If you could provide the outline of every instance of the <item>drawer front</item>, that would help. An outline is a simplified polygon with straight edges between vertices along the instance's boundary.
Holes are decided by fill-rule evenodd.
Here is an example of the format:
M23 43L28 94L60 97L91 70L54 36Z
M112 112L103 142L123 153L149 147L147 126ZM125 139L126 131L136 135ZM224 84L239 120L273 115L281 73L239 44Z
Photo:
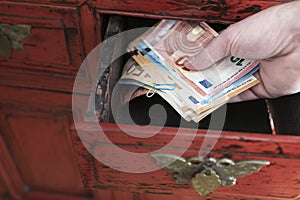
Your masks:
M76 71L81 63L83 56L80 40L80 35L78 27L78 22L77 9L75 8L53 6L46 6L30 4L0 2L0 23L10 24L11 25L22 24L31 25L31 32L28 38L23 42L25 50L21 51L13 50L9 58L7 59L0 55L0 65L7 67L17 67L33 69L46 71L71 73Z
M88 0L89 3L99 9L104 13L117 13L128 14L138 16L147 16L156 18L173 17L182 19L185 18L201 19L210 22L214 22L231 23L239 20L257 12L271 6L281 3L291 1L289 0L275 0L257 1L247 0L243 1L231 0L226 0L221 2L217 1L210 1L202 0L204 1L194 0L154 0L150 1L130 0L121 1L117 0Z
M199 155L199 150L206 136L206 131L198 130L194 138L190 136L195 130L188 129L182 130L174 128L163 128L159 133L152 137L144 139L130 136L129 134L137 133L144 136L151 135L158 129L154 127L141 128L134 126L123 126L123 132L116 124L100 124L103 134L99 130L99 125L90 123L80 123L76 126L81 139L78 136L78 134L74 129L73 136L82 178L87 188L92 189L101 189L126 191L151 195L155 194L166 199L196 199L200 197L194 190L191 184L175 184L173 174L162 169L139 174L123 172L115 169L127 165L130 161L134 168L147 169L152 165L155 165L155 161L150 157L139 161L132 157L126 156L117 153L119 148L128 152L143 153L151 153L168 145L166 152L177 155L181 155L185 142L192 142L191 146L184 152L183 157L195 156ZM270 166L264 166L259 172L237 179L237 185L230 187L219 187L206 199L233 199L233 195L237 199L294 199L300 196L300 174L299 172L300 162L299 146L300 138L295 136L278 136L255 134L223 132L217 142L208 155L209 157L220 158L229 158L235 161L246 160L265 160L270 162ZM171 142L176 136L179 142L171 144ZM92 154L101 159L101 162L95 160ZM215 132L211 132L212 139ZM104 134L109 140L105 139ZM83 145L82 141L84 141L85 147ZM116 165L109 165L113 163Z

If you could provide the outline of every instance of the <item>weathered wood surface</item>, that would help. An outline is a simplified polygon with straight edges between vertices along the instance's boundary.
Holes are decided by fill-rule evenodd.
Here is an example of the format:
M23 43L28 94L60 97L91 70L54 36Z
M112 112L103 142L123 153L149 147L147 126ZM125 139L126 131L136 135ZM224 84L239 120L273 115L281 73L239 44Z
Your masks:
M0 84L9 86L26 87L47 90L68 92L72 92L74 82L74 78L77 72L83 85L91 84L90 69L87 65L84 69L78 72L78 70L83 60L95 46L99 44L102 38L102 27L100 23L101 19L101 15L96 15L95 10L87 5L79 7L81 8L61 6L48 6L37 4L6 2L0 1L0 22L11 24L27 24L31 26L31 34L24 42L25 51L13 51L10 57L6 59L0 54L0 73L1 79ZM81 92L87 93L90 92L87 85Z
M31 34L24 42L25 51L13 51L10 58L6 59L0 54L0 94L0 150L0 199L52 199L89 199L93 197L89 191L85 191L82 186L81 179L75 160L69 133L69 128L72 122L72 93L74 78L82 61L86 56L101 40L101 32L100 15L96 15L95 10L87 5L77 6L59 4L38 1L0 1L0 23L31 25ZM79 71L79 75L83 84L90 84L89 69ZM75 113L86 112L84 108L75 108ZM83 92L88 93L88 87L84 87ZM58 192L62 195L54 195Z
M79 196L73 195L57 194L46 192L26 192L28 193L24 193L24 194L22 197L23 200L92 200L92 195L85 195Z
M30 89L0 86L1 95L0 102L0 130L1 134L0 143L0 175L6 186L11 197L21 196L25 191L46 191L56 193L79 195L87 194L83 187L78 169L69 132L69 128L72 122L71 102L72 98L70 94ZM76 108L76 112L85 112L79 108ZM8 152L4 150L7 145Z
M209 22L228 23L236 22L246 17L271 6L290 1L291 0L247 0L243 1L237 0L224 0L220 1L204 0L153 0L149 1L133 0L126 0L122 1L116 0L88 0L88 3L92 6L98 8L103 13L115 13L125 15L130 15L143 17L160 18L168 18L191 19L201 19Z
M13 0L13 2L20 3L24 3L24 2L28 3L41 4L45 6L48 5L58 5L67 6L71 6L76 7L74 6L79 6L86 2L86 0ZM0 3L3 1L5 1L6 0L1 0Z
M20 174L18 171L17 167L14 162L14 161L11 156L9 151L2 136L0 134L0 187L0 197L3 196L10 196L13 198L18 198L22 197L20 195L24 187L25 186L23 182Z
M93 102L95 104L95 108L90 108L91 110L89 111L93 116L95 111L100 121L110 121L112 117L111 114L111 109L110 105L112 93L114 87L121 75L123 63L123 59L116 56L117 55L122 55L121 52L124 48L123 42L118 38L114 38L106 43L104 41L100 54L100 61L101 62L97 63L98 68L97 73L103 72L95 84L97 88L93 88L93 92L91 93L90 102ZM108 23L106 32L104 38L104 40L108 39L113 36L120 33L125 30L125 19L121 16L111 16Z
M76 7L54 6L9 2L0 2L0 23L17 24L26 24L31 26L31 32L28 38L23 42L25 50L23 51L12 51L11 56L7 59L0 55L0 63L1 67L30 70L45 72L69 74L74 76L86 55L88 54L90 50L96 46L100 41L101 33L97 34L96 23L93 12L95 11L85 6L80 10Z
M290 1L292 0L247 0L243 1L237 0L224 0L220 1L206 0L157 0L151 1L129 0L122 1L116 0L41 0L13 0L13 2L20 3L30 3L39 4L45 6L50 5L54 5L74 7L78 7L87 4L94 8L99 9L101 13L106 13L121 14L155 18L179 18L200 19L208 21L231 23L237 21L266 8L271 6ZM6 1L1 0L0 3Z
M82 188L81 177L86 188L96 189L94 199L122 199L127 200L178 199L200 199L190 185L175 185L170 174L162 170L147 174L139 175L122 173L111 169L94 160L82 145L74 130L72 142L69 133L69 127L72 122L71 107L71 95L73 79L82 61L94 46L98 44L102 36L102 14L116 13L122 15L159 18L202 19L210 22L231 23L268 7L286 1L228 1L190 1L184 0L152 1L82 0L15 0L13 1L0 1L0 23L32 25L32 35L24 42L26 51L20 52L14 51L11 58L7 61L1 56L0 61L0 89L1 93L0 104L0 132L1 136L0 153L0 199L4 194L14 198L20 195L29 200L38 199L76 199L85 200L93 198L90 192ZM272 164L257 174L238 180L238 185L232 188L220 188L211 197L218 199L251 199L260 198L267 199L266 195L270 195L269 199L296 198L299 193L299 142L298 137L277 137L255 134L225 133L211 155L217 157L225 155L234 159L249 159L253 158L270 160ZM111 140L128 150L140 152L147 152L165 145L174 135L176 129L164 129L160 135L148 140L137 140L127 136L113 125L104 125ZM185 156L195 155L203 139L203 132L200 130L196 139ZM85 131L92 141L97 131L92 128ZM88 69L82 73L83 82L90 82ZM76 112L81 113L86 110L76 107ZM180 148L180 142L173 152ZM76 159L73 150L75 143ZM134 127L131 131L140 131ZM81 175L78 171L78 163Z
M241 197L264 199L265 198L275 199L286 198L294 198L300 196L300 174L299 170L300 164L300 138L293 136L279 136L243 133L223 132L217 143L209 155L213 157L228 157L234 160L243 160L252 159L267 160L271 162L270 166L265 167L259 172L243 178L239 179L236 186L219 188L211 195L207 198L213 198L232 199L232 195L237 195ZM193 189L191 185L179 185L174 182L171 174L163 170L142 174L134 174L121 172L110 168L95 160L91 154L86 150L74 129L73 137L81 173L85 186L90 189L94 189L117 190L133 192L144 192L152 194L160 194L166 197L188 197L192 199L199 196ZM176 134L179 129L173 128L164 128L155 136L145 139L140 139L132 137L123 132L114 124L99 124L112 143L116 144L121 148L133 152L151 152L164 146L170 142ZM113 146L107 143L99 134L98 124L84 123L78 126L80 131L84 131L84 140L95 155L99 154L107 156L106 159L115 159L110 157L113 150ZM192 130L186 129L180 135L182 141L191 140L192 144L183 156L186 157L197 155L206 133L204 130L199 130L194 140L191 136ZM151 134L155 129L149 128L145 129L141 128L128 126L125 132L132 132L146 135ZM181 141L169 148L171 154L178 152L182 149ZM149 165L153 165L153 160L150 158L142 163L136 163L142 168ZM125 160L120 158L120 162L127 162L131 159Z

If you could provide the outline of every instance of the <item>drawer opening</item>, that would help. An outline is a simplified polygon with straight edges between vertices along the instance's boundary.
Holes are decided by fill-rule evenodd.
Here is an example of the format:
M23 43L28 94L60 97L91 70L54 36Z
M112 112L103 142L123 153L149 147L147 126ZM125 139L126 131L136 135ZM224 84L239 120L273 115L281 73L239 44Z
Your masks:
M112 116L110 101L112 92L121 75L123 67L126 62L130 57L130 55L126 54L111 62L110 57L111 52L118 50L117 42L114 46L104 47L108 53L100 56L103 62L100 62L100 67L107 67L107 61L111 63L106 70L107 75L98 81L98 85L101 89L101 94L93 94L95 99L95 104L97 116L100 122L110 122L115 123L115 118L118 117L118 122L129 124L133 122L139 125L148 125L150 122L149 111L152 106L158 104L162 106L165 109L167 118L164 126L173 127L177 127L180 125L181 117L163 98L156 94L152 98L147 98L146 95L138 97L119 107L118 116ZM230 131L252 132L272 134L272 130L270 125L269 114L265 100L262 99L253 101L231 104L227 104L226 111L226 117L223 130ZM123 31L141 27L150 27L157 23L157 19L142 18L112 15L105 15L104 18L108 19L106 34L104 39ZM202 129L208 129L210 122L210 115L197 124L192 126ZM220 31L227 27L227 25L219 24L212 24L208 24L217 31ZM119 117L129 106L129 110L131 119Z

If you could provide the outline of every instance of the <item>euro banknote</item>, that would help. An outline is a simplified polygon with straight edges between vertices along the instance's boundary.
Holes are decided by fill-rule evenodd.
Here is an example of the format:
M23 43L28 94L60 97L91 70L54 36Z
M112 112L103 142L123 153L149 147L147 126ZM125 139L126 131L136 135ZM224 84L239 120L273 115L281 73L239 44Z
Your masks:
M120 83L134 85L144 89L134 94L145 95L150 98L156 93L166 100L182 117L188 121L192 120L198 122L206 116L227 102L231 98L260 83L253 75L258 69L258 62L232 56L231 55L215 63L207 69L199 71L190 70L185 65L186 59L194 56L205 48L212 40L218 36L218 33L211 28L205 22L189 21L161 20L156 26L151 28L142 35L129 44L128 51L133 57L125 64ZM207 55L208 60L211 55Z

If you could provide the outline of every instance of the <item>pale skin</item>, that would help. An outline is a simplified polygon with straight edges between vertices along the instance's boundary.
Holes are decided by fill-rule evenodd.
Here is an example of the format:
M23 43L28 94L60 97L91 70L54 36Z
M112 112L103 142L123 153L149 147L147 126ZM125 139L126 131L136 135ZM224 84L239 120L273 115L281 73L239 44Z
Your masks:
M260 80L259 84L233 98L231 102L250 100L260 98L274 98L300 92L300 1L298 0L269 8L247 18L230 26L226 29L203 50L194 57L190 58L186 67L193 69L200 70L207 68L219 60L229 55L237 57L260 61L260 70L254 75ZM212 59L207 59L208 55Z

